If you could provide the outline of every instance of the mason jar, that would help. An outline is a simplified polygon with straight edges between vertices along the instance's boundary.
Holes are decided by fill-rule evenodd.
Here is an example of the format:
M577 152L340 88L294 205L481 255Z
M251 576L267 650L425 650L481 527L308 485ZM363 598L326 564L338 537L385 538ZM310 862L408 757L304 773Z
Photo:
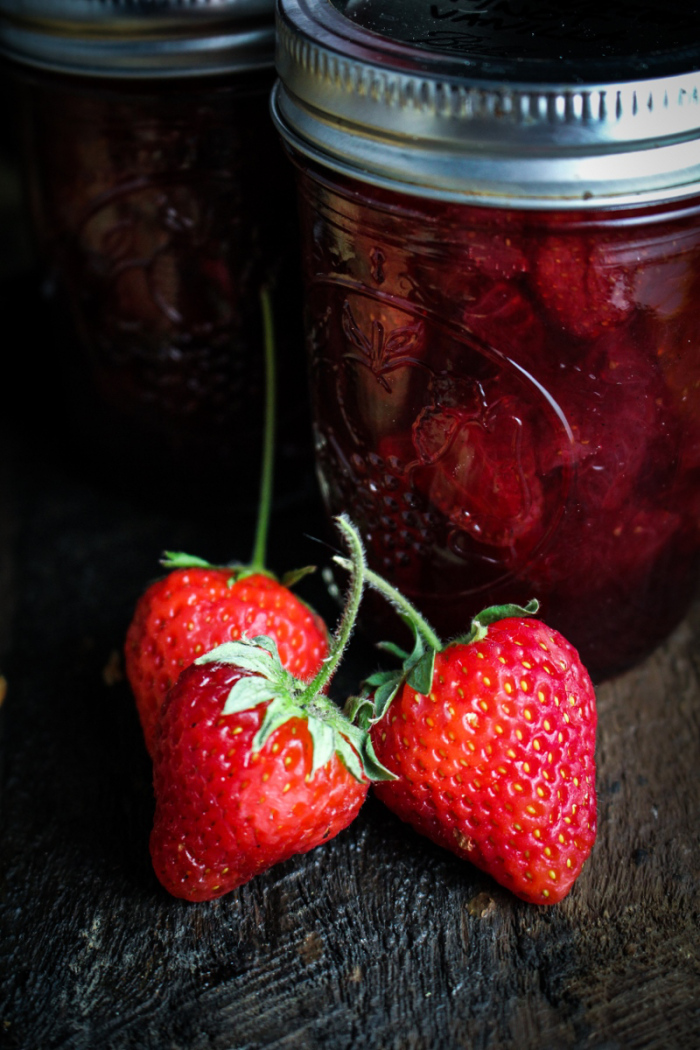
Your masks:
M299 320L298 239L293 179L269 114L269 94L274 78L274 0L201 0L196 4L78 0L0 0L0 49L14 70L25 182L44 302L50 312L50 345L42 348L51 365L59 364L65 423L108 473L114 467L159 488L167 475L175 494L205 478L231 478L225 490L255 497L264 400L260 287L270 285L277 319L279 383L286 393L281 416L294 464L303 461L307 423L303 341Z
M301 216L307 340L318 474L327 513L348 512L362 531L370 565L402 590L444 638L466 631L470 617L489 604L538 598L541 617L573 642L596 681L630 667L653 650L685 614L697 588L700 537L700 14L648 3L528 5L527 10L476 0L279 0L274 119L296 170ZM378 598L370 607L373 632L385 632L391 616Z

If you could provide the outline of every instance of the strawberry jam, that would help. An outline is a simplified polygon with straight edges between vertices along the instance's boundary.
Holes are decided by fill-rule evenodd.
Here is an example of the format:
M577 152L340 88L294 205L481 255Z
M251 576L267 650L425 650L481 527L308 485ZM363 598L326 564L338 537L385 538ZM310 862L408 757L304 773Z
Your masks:
M542 617L573 643L597 680L631 665L655 647L683 615L696 585L700 541L700 198L653 207L554 211L482 207L401 193L337 175L298 158L317 463L329 513L348 512L363 532L370 564L403 591L445 638L464 630L470 616L492 602L539 599Z

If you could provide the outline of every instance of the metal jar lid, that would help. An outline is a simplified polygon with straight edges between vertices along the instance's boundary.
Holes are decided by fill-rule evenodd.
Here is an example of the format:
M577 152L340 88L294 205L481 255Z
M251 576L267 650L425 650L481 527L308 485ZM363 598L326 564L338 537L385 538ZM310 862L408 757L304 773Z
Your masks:
M198 76L274 67L274 0L0 0L0 53L23 64L62 73L96 76L139 78Z
M277 81L272 100L273 116L284 139L302 154L334 170L378 185L422 195L489 205L528 208L575 208L660 202L700 194L700 2L662 5L656 0L535 0L530 4L502 0L277 0Z

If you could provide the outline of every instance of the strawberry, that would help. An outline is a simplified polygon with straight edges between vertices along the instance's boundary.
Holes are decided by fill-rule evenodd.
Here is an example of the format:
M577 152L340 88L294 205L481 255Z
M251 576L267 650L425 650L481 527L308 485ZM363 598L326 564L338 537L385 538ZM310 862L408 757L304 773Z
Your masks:
M487 286L482 293L466 304L462 310L461 321L465 329L473 335L489 350L516 362L536 375L551 351L546 336L546 328L529 298L518 282L502 280Z
M416 644L411 654L386 646L404 660L400 672L381 671L366 680L372 692L349 705L347 713L369 718L376 759L397 778L374 784L375 793L390 809L420 833L482 869L523 900L539 904L556 904L569 892L592 848L596 835L595 750L596 711L594 687L574 648L559 634L532 616L538 605L492 607L474 619L469 634L443 646L430 627L399 592L368 570L367 582L389 598L414 630Z
M419 456L413 470L414 485L454 525L481 543L497 547L513 547L517 541L540 529L542 514L542 493L536 470L533 412L514 385L507 382L507 377L481 382L451 379L431 383L432 402L422 409L413 425L413 442Z
M527 271L527 258L513 231L496 232L493 228L486 230L467 222L466 229L456 225L455 231L462 254L460 261L465 270L474 269L494 282L502 280L510 281ZM456 216L457 223L460 218Z
M309 850L339 833L355 818L367 794L370 775L389 775L375 763L369 736L351 723L324 693L350 637L362 593L364 565L360 543L351 537L357 572L328 659L310 684L293 677L282 665L274 643L269 636L226 643L199 657L179 678L166 699L158 725L154 758L155 818L149 846L156 877L171 894L192 901L209 900L229 892L275 864Z
M307 680L317 672L328 651L328 635L324 622L282 583L262 572L244 573L234 568L210 566L192 559L190 565L179 566L188 560L186 555L172 556L164 563L177 565L166 577L151 584L138 601L126 635L125 656L126 673L134 695L147 749L153 755L155 729L163 701L180 674L200 655L229 640L265 635L275 639L282 664L300 679Z
M163 709L154 761L155 818L150 845L153 867L160 882L172 895L194 901L208 900L231 891L277 863L311 849L342 831L356 816L366 796L369 782L366 776L350 771L360 761L348 738L332 722L342 717L329 699L320 708L321 696L315 698L316 714L307 714L304 703L294 703L295 681L288 676L288 718L269 733L272 703L269 699L239 710L236 705L237 689L255 699L265 694L265 679L241 667L248 659L245 642L223 644L206 657L216 663L194 663L180 676ZM320 757L313 734L329 727L333 738L332 754ZM343 761L344 747L350 757Z
M250 565L214 566L200 558L167 551L161 563L172 571L148 587L138 601L125 638L125 669L133 692L148 751L153 755L155 730L163 700L180 673L202 654L227 640L264 635L275 639L282 664L303 681L315 675L328 651L327 629L322 620L289 590L289 586L310 570L304 569L289 574L280 582L263 568L270 511L274 441L274 354L271 307L267 290L261 292L265 338L267 392L259 510L254 549Z
M590 240L579 235L556 234L545 238L539 246L534 263L533 274L534 286L552 321L571 335L583 339L593 339L626 320L631 314L635 306L632 270L629 257L624 255L624 242L621 248L598 237Z

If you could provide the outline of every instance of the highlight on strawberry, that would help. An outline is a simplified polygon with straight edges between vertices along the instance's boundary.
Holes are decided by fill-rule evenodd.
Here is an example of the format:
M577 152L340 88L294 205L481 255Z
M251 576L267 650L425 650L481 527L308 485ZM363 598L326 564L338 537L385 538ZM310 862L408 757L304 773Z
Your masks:
M347 714L369 728L378 761L396 777L374 784L375 793L394 813L420 833L491 875L496 881L527 902L544 905L560 902L573 886L595 842L597 821L595 766L596 700L591 680L576 651L563 636L534 617L539 604L494 606L476 616L466 634L444 645L427 622L398 590L367 568L366 581L393 605L412 631L415 643L409 654L390 642L381 646L401 660L401 669L377 672L367 679L363 695L348 702ZM333 559L347 570L352 565L345 557Z
M166 576L152 583L139 598L125 638L125 670L135 699L147 749L153 757L156 726L165 696L179 676L198 656L225 642L245 637L268 636L276 642L281 663L299 679L309 680L317 673L328 652L328 632L324 621L289 589L314 567L307 567L286 574L280 582L265 566L272 495L275 434L275 354L272 309L269 291L263 287L261 294L266 370L266 400L259 503L253 551L249 565L234 562L216 567L201 558L183 553L166 552L160 564L169 570Z
M152 864L159 881L173 896L202 902L224 895L274 865L333 838L354 820L367 796L370 780L391 776L377 761L370 736L347 718L325 692L341 660L354 627L364 584L364 552L346 518L337 523L351 550L354 568L347 599L326 659L311 681L299 679L283 666L274 639L264 636L227 642L198 657L180 676L164 702L155 737L154 758L155 817L150 842Z

